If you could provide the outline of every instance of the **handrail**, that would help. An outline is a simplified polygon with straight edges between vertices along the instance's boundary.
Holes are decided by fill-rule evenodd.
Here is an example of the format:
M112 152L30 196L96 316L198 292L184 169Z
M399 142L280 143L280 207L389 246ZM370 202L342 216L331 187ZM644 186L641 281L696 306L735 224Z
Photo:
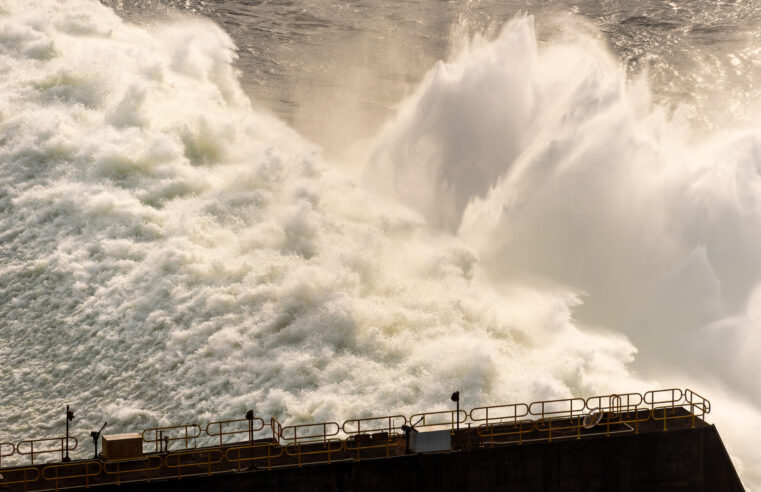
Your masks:
M401 429L403 425L408 423L406 417L401 415L390 415L392 416L371 417L356 419L352 419L345 421L341 427L341 430L348 435L364 433L371 433L383 431L390 433ZM387 423L380 425L372 425L376 423L379 424L384 421Z
M683 399L683 393L681 389L675 388L670 388L668 389L655 390L647 391L644 395L644 403L651 406L651 408L658 406L662 407L667 404L673 407L679 406L679 402Z
M207 470L206 474L211 475L212 471L211 466L222 462L224 457L222 450L217 448L206 448L208 449L199 450L175 452L168 454L164 459L164 463L167 468L177 468L177 477L181 479L181 472L182 468L207 466ZM182 463L180 459L184 456L196 456L206 453L206 461L195 461L187 463ZM170 464L170 458L177 458L177 464ZM218 460L216 457L212 461L212 454L218 454Z
M74 436L68 436L69 441L73 440L74 443L73 448L70 444L67 449L65 445L66 437L45 438L20 441L16 446L16 453L30 456L32 466L34 463L34 456L36 455L61 452L62 462L65 456L64 453L66 450L71 451L77 449L78 441ZM56 441L60 441L60 447L56 448L36 450L34 448L35 443L41 443L54 442ZM29 445L30 449L29 451L22 451L21 449L22 445Z
M702 415L704 415L711 412L711 404L709 400L702 396L689 389L685 389L684 396L685 400L689 405L691 409L696 407L702 411Z
M362 450L385 448L387 458L390 454L390 450L398 445L402 440L402 435L397 431L407 424L407 418L401 415L391 415L393 416L371 417L347 420L343 424L340 429L348 436L343 445L347 451L356 452L356 458L360 459Z
M229 463L238 463L238 472L242 469L241 464L244 462L253 462L266 459L267 461L266 470L271 469L271 460L283 456L284 448L278 444L272 443L259 443L245 446L238 446L230 448L225 451L225 458ZM267 448L267 456L253 456L255 450L260 449L261 448ZM241 451L248 450L252 456L241 457ZM231 452L237 452L237 458L231 458ZM278 454L272 454L272 449L278 449Z
M240 419L211 422L206 425L205 432L209 437L219 437L219 445L222 446L224 436L229 436L243 434L249 434L249 438L237 442L253 441L253 433L262 430L264 427L264 420L260 418L254 418L252 419ZM246 422L246 428L244 429L228 431L223 431L223 426L227 424L241 423ZM218 426L218 432L213 432L209 429L213 426ZM256 421L256 425L252 424Z
M164 459L159 455L148 455L141 458L129 458L104 461L103 470L107 475L116 475L116 483L118 486L121 482L121 475L129 473L138 473L147 472L147 482L151 482L151 472L158 470L164 466ZM143 461L147 462L147 466L136 468L122 469L122 464L136 464ZM151 466L151 460L159 462L157 466ZM109 470L109 465L116 465L116 470Z
M489 439L489 443L492 448L496 444L502 444L505 442L495 441L494 437L517 436L517 441L519 445L523 443L523 435L531 433L535 430L535 421L528 419L516 420L506 423L502 422L496 423L487 421L477 427L477 433L479 437L484 437Z
M586 401L579 398L570 398L568 399L562 399L539 401L535 401L528 405L529 413L542 419L552 418L561 416L564 417L574 417L582 414L586 407Z
M22 467L18 468L3 469L2 473L5 478L1 483L1 485L6 486L22 484L24 485L24 490L27 491L27 484L38 481L40 477L39 469L35 467ZM10 475L17 472L23 472L23 478L20 480L11 480ZM27 478L27 472L34 472L34 478L32 479Z
M318 422L320 423L304 424L281 427L280 437L287 441L291 441L295 443L301 441L314 442L321 441L325 443L333 436L337 436L341 428L338 423L334 422ZM303 433L299 436L300 431ZM320 433L320 428L322 429Z
M5 442L0 442L0 467L2 467L2 458L11 456L16 452L16 448L14 444L13 443ZM10 453L3 453L3 450L2 452L4 446L10 446L11 450Z
M418 428L433 427L450 426L453 431L457 424L461 424L466 422L469 414L464 410L446 410L442 411L427 412L415 414L409 417L408 422ZM437 418L446 416L449 415L449 420ZM433 419L433 423L429 421Z
M476 407L470 411L470 419L474 422L484 422L488 424L492 421L497 420L502 423L507 419L513 422L517 422L519 418L525 417L529 415L529 408L527 404L523 403L511 404L480 407Z
M190 449L189 442L192 439L196 439L201 436L202 430L198 424L192 424L188 424L150 428L144 429L141 435L144 443L155 443L155 452L160 452L162 449L162 440L167 443L167 448L163 450L168 452L168 442L185 440L185 447L182 449ZM184 435L176 436L172 436L164 435L164 432L177 430L179 429L184 430ZM147 438L145 434L153 431L154 435L152 439ZM195 432L193 434L189 432L192 428ZM194 444L197 445L197 440Z
M274 440L280 444L282 436L283 430L283 426L275 417L271 417L270 424L273 436L273 440Z
M639 393L624 393L622 394L614 394L598 396L587 398L585 403L588 410L592 411L611 412L620 414L621 413L634 411L640 408L644 401L644 397ZM592 405L594 402L597 404Z
M81 478L85 478L85 487L89 488L90 483L89 478L97 476L102 472L103 468L100 462L92 460L90 461L84 461L56 464L45 466L42 470L42 476L43 480L55 482L55 490L59 491L59 480L69 480ZM66 469L77 468L81 469L83 465L85 469L83 473L59 476L59 470ZM55 470L55 474L52 478L45 473L49 470ZM96 466L97 471L93 473L89 471L91 465Z
M297 457L298 466L302 467L302 457L305 456L327 454L327 463L331 463L331 455L338 453L343 449L344 441L336 438L330 438L322 441L322 449L319 448L320 441L302 442L296 441L289 443L285 446L285 452L288 456ZM303 446L307 446L307 451L303 450ZM337 443L337 448L332 446Z

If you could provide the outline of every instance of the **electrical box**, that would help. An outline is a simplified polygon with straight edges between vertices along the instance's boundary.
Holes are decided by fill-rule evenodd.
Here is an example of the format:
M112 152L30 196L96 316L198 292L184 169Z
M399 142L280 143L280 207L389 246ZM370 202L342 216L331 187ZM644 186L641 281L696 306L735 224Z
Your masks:
M441 451L447 451L451 450L452 434L450 430L439 430L441 431L418 432L412 432L410 435L410 450L416 453L434 452Z
M114 460L135 458L139 458L143 456L142 443L142 435L138 433L129 433L125 434L103 435L102 440L103 458L106 460Z

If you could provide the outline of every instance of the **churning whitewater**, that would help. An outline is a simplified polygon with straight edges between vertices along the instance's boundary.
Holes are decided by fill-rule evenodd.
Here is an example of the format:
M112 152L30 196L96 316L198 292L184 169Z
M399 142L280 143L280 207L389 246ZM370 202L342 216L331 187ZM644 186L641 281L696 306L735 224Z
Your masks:
M365 150L361 183L349 177L314 145L274 116L254 107L238 81L235 45L224 31L205 18L184 16L143 25L129 23L98 2L83 0L0 1L0 391L4 407L0 438L54 435L66 403L77 409L77 429L95 429L106 419L113 431L240 416L253 406L257 414L305 422L444 408L451 390L460 389L469 406L690 385L713 400L716 421L747 486L761 485L761 453L754 442L761 433L761 386L748 375L758 371L761 313L761 128L751 125L712 133L696 142L685 119L652 103L647 78L631 80L599 40L587 33L573 33L539 46L532 17L517 16L494 36L471 36L449 60L435 65Z

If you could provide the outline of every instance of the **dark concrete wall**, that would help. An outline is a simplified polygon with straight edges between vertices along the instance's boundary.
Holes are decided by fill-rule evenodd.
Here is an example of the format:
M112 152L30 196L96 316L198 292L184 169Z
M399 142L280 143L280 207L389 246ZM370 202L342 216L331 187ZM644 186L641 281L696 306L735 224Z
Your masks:
M560 441L439 454L403 456L394 458L309 466L269 471L247 472L135 485L121 485L118 490L125 492L133 490L180 491L274 491L419 492L518 491L633 491L651 492L681 490L693 492L742 491L742 486L714 426L696 429Z

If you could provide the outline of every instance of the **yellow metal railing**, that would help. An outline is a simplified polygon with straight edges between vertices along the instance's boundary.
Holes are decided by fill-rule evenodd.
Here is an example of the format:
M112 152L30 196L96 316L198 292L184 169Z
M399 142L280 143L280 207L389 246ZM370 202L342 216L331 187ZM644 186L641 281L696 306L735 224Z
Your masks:
M337 438L326 438L322 443L322 447L316 447L320 445L320 441L297 441L289 443L285 446L285 453L289 456L297 458L297 463L300 468L302 465L302 458L306 456L327 455L327 463L332 463L332 455L342 452L344 441Z
M66 437L45 438L20 441L16 446L16 452L17 454L30 456L30 460L32 465L34 464L34 459L35 455L55 453L60 453L62 462L64 458L66 450L71 451L75 450L78 446L78 442L76 438L72 436L68 436L69 443L73 442L73 446L70 444L67 449L66 444ZM59 443L59 446L54 448L44 448L35 450L35 445L43 445L47 443L51 443ZM22 450L22 446L29 446L28 450Z
M4 478L2 482L0 482L0 486L4 487L14 485L23 485L23 489L24 491L28 490L27 484L35 482L40 479L40 473L38 468L34 467L23 467L19 468L12 468L2 469L2 474ZM33 475L34 478L30 478L29 475Z
M257 462L266 460L266 470L271 469L273 459L283 456L284 448L278 444L274 443L257 443L252 445L242 446L237 446L230 448L225 451L225 458L229 463L236 464L239 471L243 468L243 463L249 463L245 466L252 466ZM266 455L263 454L257 455L257 452L266 450ZM231 456L235 453L235 457ZM249 456L243 456L244 454Z
M221 464L224 457L222 450L217 448L207 448L209 449L178 452L171 453L164 457L164 463L167 468L177 468L177 478L181 478L183 468L197 468L206 467L207 471L202 474L212 475L212 465ZM184 456L188 460L184 464L182 460ZM171 462L176 458L176 463Z
M321 442L326 443L332 438L338 435L341 428L337 422L321 422L317 423L283 426L279 433L281 439L287 441L292 441L293 443L304 442Z
M586 404L585 400L577 398L572 398L568 399L563 399L532 402L529 406L529 414L540 418L535 423L535 430L547 433L547 438L550 443L553 437L553 432L566 436L566 431L575 431L575 437L580 438Z
M251 420L247 419L227 420L223 421L211 422L205 427L205 433L210 437L218 437L220 446L224 445L223 438L226 436L238 436L243 435L247 438L234 442L240 442L253 441L253 433L264 429L264 421L260 418L255 418ZM229 430L224 430L224 427L233 424L238 424L239 429ZM245 428L241 428L239 424L245 424Z
M85 488L90 488L90 478L100 475L103 469L102 464L98 461L85 461L83 462L75 462L55 464L46 466L42 469L42 479L48 481L53 481L56 492L59 490L59 480L72 480L85 478ZM69 483L67 489L73 485ZM63 475L60 474L61 471L65 471ZM94 469L92 472L91 467Z
M0 467L2 467L2 458L9 457L15 453L16 449L15 445L12 443L4 442L0 442ZM6 449L10 448L10 452L6 451L3 451L3 449Z
M362 450L378 449L385 448L385 456L389 456L391 450L400 444L403 436L398 432L407 422L406 416L398 415L392 416L374 417L346 420L340 428L347 436L344 446L347 451L356 452L356 459L360 459Z
M165 451L169 451L168 447L170 443L177 441L184 441L184 449L189 449L191 440L193 441L193 447L197 447L197 438L201 436L202 430L198 424L188 424L160 427L148 428L142 431L142 436L143 442L150 445L151 443L155 443L155 452Z
M117 486L123 482L121 475L139 473L146 473L148 477L139 480L149 482L152 480L152 472L160 470L164 465L164 461L161 455L147 455L142 458L112 459L104 462L103 471L108 475L115 475Z
M638 393L625 393L591 397L586 400L586 406L590 413L602 413L600 421L597 425L604 425L606 429L606 434L610 436L611 430L611 426L621 426L632 425L635 433L639 433L639 424L650 420L652 416L651 409L644 404L644 398L642 394Z
M271 431L272 429L273 440L279 443L281 442L283 427L281 423L274 417L271 417L270 423Z
M464 410L446 410L444 411L439 411L414 414L408 419L409 423L415 426L416 429L436 427L447 427L453 430L460 424L464 424L468 418L468 412Z

